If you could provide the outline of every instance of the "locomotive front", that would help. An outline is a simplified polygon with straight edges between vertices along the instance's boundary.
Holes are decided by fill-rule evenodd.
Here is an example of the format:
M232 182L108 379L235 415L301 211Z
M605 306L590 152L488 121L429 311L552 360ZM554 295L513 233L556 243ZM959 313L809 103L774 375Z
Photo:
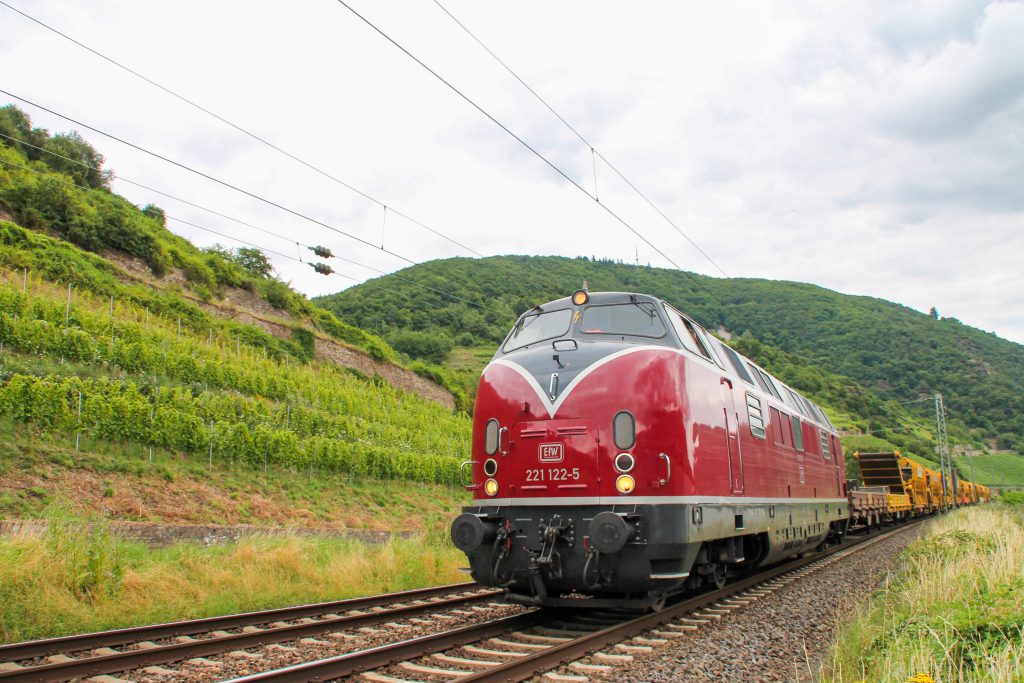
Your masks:
M468 555L472 577L481 584L506 587L510 600L535 605L571 604L570 592L594 595L597 604L651 606L686 579L700 543L687 543L680 505L664 504L674 495L677 502L687 483L686 448L680 433L687 408L677 338L662 303L653 297L621 293L588 293L581 290L570 297L541 305L522 315L482 374L475 406L471 463L473 501L452 524L454 544Z

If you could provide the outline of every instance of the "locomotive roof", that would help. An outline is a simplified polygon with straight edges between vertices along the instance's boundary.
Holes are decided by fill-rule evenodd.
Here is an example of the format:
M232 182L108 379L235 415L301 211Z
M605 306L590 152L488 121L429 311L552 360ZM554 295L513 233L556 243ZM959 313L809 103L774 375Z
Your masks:
M737 377L748 385L750 390L760 393L766 401L777 403L791 413L798 413L808 420L834 432L834 428L821 408L774 376L765 371L748 358L706 333L699 324L693 323L706 338L701 343L708 347L707 360L720 366L722 370ZM684 319L688 317L669 303L655 296L632 292L588 292L586 302L577 306L573 300L575 295L560 298L539 305L521 314L519 321L529 315L583 307L631 303L647 303L666 306L681 314ZM681 348L686 348L666 333L658 338L640 336L631 341ZM497 350L496 357L516 352L520 349L510 349L504 345ZM607 336L618 337L624 342L629 335L617 334ZM593 341L609 342L599 338L607 335L595 335Z
M651 295L631 292L588 292L589 298L586 305L620 303L635 301L645 301L655 303L663 301ZM562 306L573 306L572 297L569 296L547 302L538 306L542 310L548 310Z

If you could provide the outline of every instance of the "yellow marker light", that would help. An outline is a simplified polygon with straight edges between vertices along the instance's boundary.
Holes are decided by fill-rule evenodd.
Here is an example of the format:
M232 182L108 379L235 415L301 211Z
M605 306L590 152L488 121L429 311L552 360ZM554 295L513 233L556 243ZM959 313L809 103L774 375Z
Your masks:
M572 301L574 305L579 306L586 304L589 300L589 294L584 290L577 290L572 296Z
M486 479L484 486L485 493L489 496L493 496L497 494L498 490L498 482L494 479Z
M623 474L617 477L615 483L615 488L620 494L627 495L631 493L635 490L635 481L632 476Z

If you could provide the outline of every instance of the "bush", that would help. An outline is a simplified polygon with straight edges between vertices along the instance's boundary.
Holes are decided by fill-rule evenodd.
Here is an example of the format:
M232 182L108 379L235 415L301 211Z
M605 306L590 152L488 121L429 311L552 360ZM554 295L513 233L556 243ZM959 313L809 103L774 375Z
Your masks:
M437 364L442 363L453 346L451 339L442 333L403 330L389 334L387 338L393 348L413 358L420 359Z

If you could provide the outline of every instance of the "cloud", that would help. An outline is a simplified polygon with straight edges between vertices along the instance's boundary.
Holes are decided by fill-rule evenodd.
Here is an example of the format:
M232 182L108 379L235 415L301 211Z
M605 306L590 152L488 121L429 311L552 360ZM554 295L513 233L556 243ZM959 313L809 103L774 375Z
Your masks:
M942 313L1024 342L1019 255L1024 253L1024 155L1020 155L1024 117L1024 3L983 1L686 3L543 2L527 0L506 12L466 0L446 4L731 275L808 281L844 292L882 297L924 310L935 304ZM300 10L237 0L152 4L105 0L102 13L69 3L21 2L30 12L482 253L583 253L667 265L661 257L487 119L335 3L304 5ZM381 208L28 23L4 16L0 26L0 64L7 87L260 193L375 244L381 237ZM594 173L589 149L429 2L360 3L356 7L590 191ZM172 206L181 217L292 254L295 240L326 245L356 261L390 271L405 263L369 247L91 135L117 172L286 235L282 240L258 234L187 207ZM601 201L686 269L715 274L715 268L603 163L596 170ZM418 260L466 253L412 223L389 217L384 237L389 247ZM335 290L348 283L314 274L307 265L274 257L281 274L312 294ZM174 204L128 185L114 186L138 203ZM35 121L59 131L71 125L40 114ZM338 269L363 278L371 271L346 264ZM188 232L203 244L221 239Z

